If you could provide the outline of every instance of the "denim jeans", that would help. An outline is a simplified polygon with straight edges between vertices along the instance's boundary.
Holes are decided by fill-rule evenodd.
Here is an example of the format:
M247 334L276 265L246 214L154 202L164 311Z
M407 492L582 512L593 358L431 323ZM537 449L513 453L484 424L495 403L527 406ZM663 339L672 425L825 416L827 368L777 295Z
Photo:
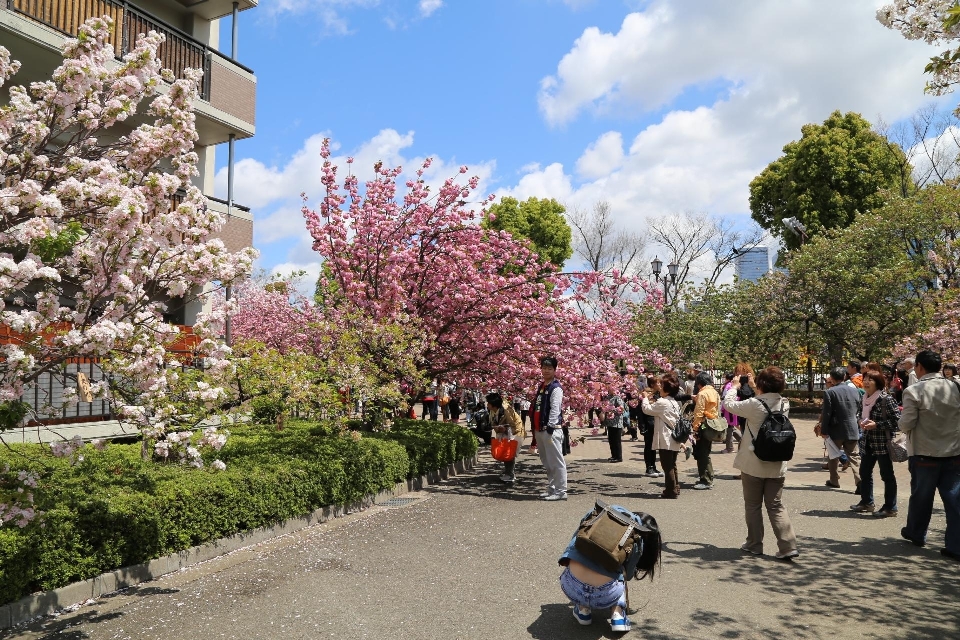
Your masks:
M960 555L960 456L941 458L926 456L911 456L907 464L911 474L911 494L905 533L913 540L925 542L928 528L932 513L934 494L939 491L944 507L946 518L945 549Z
M872 452L868 444L864 449L860 470L861 476L861 504L874 504L874 485L873 472L874 466L878 466L881 479L884 484L884 500L882 509L897 511L897 482L892 461L887 453L878 455Z
M601 586L594 586L583 583L571 574L568 566L560 576L560 586L565 595L576 605L593 609L600 609L611 608L620 603L624 592L624 583L615 578Z

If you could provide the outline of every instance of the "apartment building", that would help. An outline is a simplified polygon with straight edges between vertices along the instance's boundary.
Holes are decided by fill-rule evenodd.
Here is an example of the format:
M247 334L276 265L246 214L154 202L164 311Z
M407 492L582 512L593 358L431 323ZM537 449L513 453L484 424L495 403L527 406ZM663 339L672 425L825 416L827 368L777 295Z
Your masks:
M249 209L232 201L232 183L226 201L213 198L217 151L228 155L228 174L232 176L233 145L236 140L252 137L255 133L256 79L253 71L237 61L238 40L237 13L257 6L257 0L0 0L0 41L23 66L13 81L18 85L48 78L60 61L60 52L66 38L76 35L79 26L90 17L109 15L117 26L112 40L118 58L132 49L138 35L152 30L164 34L167 39L158 52L163 64L180 77L186 68L201 68L204 73L199 100L195 106L200 174L193 181L209 199L208 206L227 215L228 221L220 235L231 251L252 245L253 218ZM189 305L170 320L175 323L191 325L198 309ZM221 46L221 25L229 27L226 38Z
M257 6L257 0L0 0L0 42L22 66L12 83L25 85L34 81L47 80L61 61L60 53L65 40L76 35L81 24L91 17L110 16L116 25L112 43L118 59L132 49L139 34L154 31L164 34L166 39L158 52L163 65L180 78L186 68L201 68L203 72L200 95L195 106L198 139L199 173L193 180L208 198L208 207L226 215L228 221L219 235L230 251L234 251L253 245L253 218L249 208L233 202L232 174L234 141L254 136L255 130L256 92L257 81L253 71L237 60L238 40L237 13ZM46 402L57 404L62 390L62 382L47 374L27 388L23 399L36 407ZM101 401L79 403L64 410L60 422L109 416L109 407ZM183 326L187 336L201 308L199 301L172 305L166 321ZM227 201L213 197L217 151L226 155L229 177ZM92 380L102 376L93 363L67 365L67 374L82 370Z

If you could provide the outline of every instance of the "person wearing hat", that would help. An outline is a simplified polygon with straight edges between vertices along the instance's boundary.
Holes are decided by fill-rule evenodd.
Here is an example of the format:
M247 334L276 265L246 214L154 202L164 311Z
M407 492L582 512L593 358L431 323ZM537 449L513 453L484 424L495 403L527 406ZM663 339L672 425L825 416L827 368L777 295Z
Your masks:
M556 378L557 359L549 356L541 359L542 382L539 386L531 410L531 421L540 459L546 472L548 481L547 489L541 494L541 498L548 501L567 500L567 473L562 451L563 435L561 420L561 411L563 396L563 390Z

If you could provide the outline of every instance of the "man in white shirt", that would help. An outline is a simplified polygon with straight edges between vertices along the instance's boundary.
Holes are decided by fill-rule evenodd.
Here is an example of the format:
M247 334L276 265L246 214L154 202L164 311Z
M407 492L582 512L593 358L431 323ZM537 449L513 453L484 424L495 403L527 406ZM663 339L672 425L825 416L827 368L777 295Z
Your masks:
M924 546L932 513L934 494L939 491L946 517L945 547L941 549L941 555L960 562L960 385L940 375L942 364L941 356L935 352L926 350L917 354L915 365L919 381L903 391L903 409L899 424L900 429L907 435L910 455L908 466L911 476L911 494L906 525L901 531L901 536L918 546Z

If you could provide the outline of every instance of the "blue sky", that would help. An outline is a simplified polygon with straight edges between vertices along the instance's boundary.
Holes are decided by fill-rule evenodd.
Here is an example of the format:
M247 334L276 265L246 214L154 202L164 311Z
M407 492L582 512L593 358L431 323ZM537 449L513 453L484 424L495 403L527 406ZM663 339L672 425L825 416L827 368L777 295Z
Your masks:
M258 76L257 135L237 144L237 202L253 206L260 266L268 270L319 269L299 214L299 192L319 197L319 139L328 134L339 145L338 156L354 155L368 165L378 159L410 169L424 156L436 157L433 178L441 180L465 163L482 177L480 192L557 198L569 206L586 206L607 199L621 225L642 231L646 218L689 210L731 216L748 225L747 184L807 122L824 120L833 109L860 111L868 119L898 120L931 100L923 94L922 67L933 50L884 28L875 19L877 0L799 0L789 3L695 0L262 0L258 8L240 13L239 59ZM226 149L218 150L217 195L224 195ZM229 49L229 18L220 25L223 48Z

